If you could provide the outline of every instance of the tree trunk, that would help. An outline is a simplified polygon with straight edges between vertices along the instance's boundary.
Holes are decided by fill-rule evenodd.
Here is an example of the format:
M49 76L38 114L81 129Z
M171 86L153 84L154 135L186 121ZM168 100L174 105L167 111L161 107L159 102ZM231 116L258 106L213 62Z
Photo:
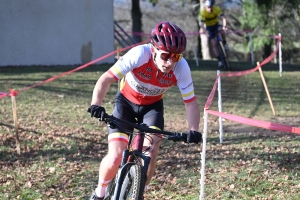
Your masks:
M259 0L261 1L257 1L258 8L259 8L263 9L261 10L266 16L267 21L264 22L264 23L267 27L269 24L269 20L268 16L271 9L272 3L272 1L266 0ZM263 59L266 59L272 52L272 44L265 44L263 50Z
M138 43L142 41L141 35L142 31L142 14L140 8L140 1L138 0L132 0L132 8L131 12L132 22L132 36L134 40L134 41Z
M272 45L270 44L266 44L265 46L264 44L263 53L263 59L265 59L271 55L272 53Z
M203 58L202 53L202 48L201 47L202 43L199 35L197 42L197 57L201 58L202 59ZM201 30L199 29L201 28L198 22L198 19L197 22L197 30Z
M210 46L208 38L205 34L201 34L200 33L201 44L202 52L202 56L203 60L211 60L212 58L211 54L210 53L210 48L209 48ZM201 28L200 31L202 33L203 31Z
M201 42L202 56L203 60L210 60L212 59L210 48L209 48L210 46L208 38L205 34L201 34L204 30L203 31L201 27L200 29L200 38ZM204 2L200 1L200 6L199 15L200 13L203 8L203 3ZM199 23L201 23L200 20Z

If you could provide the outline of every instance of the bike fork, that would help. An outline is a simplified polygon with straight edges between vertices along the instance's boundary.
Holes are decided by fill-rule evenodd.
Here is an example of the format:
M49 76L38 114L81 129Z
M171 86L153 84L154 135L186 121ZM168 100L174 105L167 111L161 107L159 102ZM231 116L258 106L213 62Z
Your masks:
M120 194L123 181L123 180L128 168L129 168L134 164L132 163L128 163L123 166L118 170L116 184L113 199L115 200L119 200L119 198Z

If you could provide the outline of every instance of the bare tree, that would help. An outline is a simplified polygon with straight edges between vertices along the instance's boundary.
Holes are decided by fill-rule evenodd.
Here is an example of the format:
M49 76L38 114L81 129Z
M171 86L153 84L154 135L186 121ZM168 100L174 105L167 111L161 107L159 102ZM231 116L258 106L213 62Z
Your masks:
M202 54L202 59L205 60L211 60L212 58L212 56L210 52L211 52L209 47L210 45L210 43L208 37L204 34L202 34L204 31L200 25L200 31L199 29L200 35L201 44ZM199 9L199 13L203 8L203 1L201 0L199 0L200 4ZM200 18L198 18L199 24L201 23Z
M132 7L131 11L132 21L132 26L133 38L135 42L140 42L142 41L140 33L142 32L142 15L140 7L140 0L132 0Z

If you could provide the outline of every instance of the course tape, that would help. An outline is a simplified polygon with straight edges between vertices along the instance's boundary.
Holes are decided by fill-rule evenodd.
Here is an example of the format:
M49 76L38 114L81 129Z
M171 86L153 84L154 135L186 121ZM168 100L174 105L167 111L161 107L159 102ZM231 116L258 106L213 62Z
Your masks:
M278 36L271 36L271 37L269 36L255 31L254 33L253 30L249 29L250 30L229 30L229 29L225 32L228 34L236 34L240 33L238 34L245 33L252 33L254 35L262 36L266 37L275 38ZM121 32L117 31L120 35L124 35L129 34L137 36L146 36L150 38L151 34L142 32L135 32L127 31ZM188 36L196 36L201 34L205 34L205 32L185 32L185 35Z
M214 85L210 94L211 95L209 95L204 108L208 110L212 102L217 89L218 80L219 76L223 77L227 77L240 76L246 75L256 71L261 67L267 63L275 56L278 51L279 47L279 44L281 40L281 37L278 37L278 36L274 38L278 38L276 48L274 52L261 63L254 68L252 69L242 71L232 72L222 72L221 74L217 75Z
M0 99L5 97L10 96L10 93L0 92Z
M52 81L61 77L72 73L82 69L88 66L104 59L116 53L117 52L121 52L133 47L134 46L145 43L149 42L151 40L147 40L140 43L133 45L120 49L114 51L104 56L90 62L77 68L72 70L58 75L36 84L22 89L18 91L15 91L15 92L17 96L18 92L22 92L29 89ZM243 75L247 73L247 72L236 72L234 73L223 74L220 76L232 76ZM227 33L248 33L252 31L253 30L236 30L234 31L230 30L232 31L227 31ZM0 99L9 96L14 96L10 93L0 92ZM130 33L136 35L146 36L150 36L150 34L148 34L141 32L140 33L136 32L127 32L125 33ZM204 33L194 32L187 32L186 35L197 35L202 34ZM248 73L250 73L257 70L258 69L253 69L248 71ZM279 40L282 39L278 36L272 36L272 38L279 38ZM271 55L269 60L273 57L275 56L273 55ZM263 62L261 65L262 65L265 63Z
M296 127L293 127L275 123L258 120L248 118L234 115L211 110L206 110L207 113L217 116L233 121L253 126L264 128L266 129L279 131L292 133L299 134L300 134L300 128Z
M35 84L31 86L26 87L20 90L10 90L10 93L0 92L0 99L9 96L17 96L19 92L22 92L27 90L41 85L55 80L61 77L65 76L82 69L87 67L106 58L111 56L117 53L117 52L121 52L141 44L147 43L151 40L147 40L124 48L118 49L101 57L94 60L90 62L80 66L74 69L60 74L52 77L48 79Z
M150 38L151 34L142 32L133 32L127 31L121 32L117 31L118 33L123 34L129 34L139 36L149 36ZM252 32L252 30L227 30L226 33L247 33ZM204 32L185 32L185 35L195 35L204 34Z
M205 105L205 109L207 113L227 119L233 121L248 125L253 126L264 128L266 129L279 131L292 133L296 134L300 134L300 128L298 127L293 127L266 121L257 120L244 117L225 113L211 110L208 110L214 97L215 92L216 92L218 81L219 76L229 76L227 77L235 76L239 76L248 74L258 70L258 68L267 63L274 57L278 50L279 46L279 42L281 41L281 37L277 36L279 37L273 37L277 39L278 39L276 50L267 58L260 64L255 67L255 68L248 70L236 72L226 72L217 75L213 88L209 96Z

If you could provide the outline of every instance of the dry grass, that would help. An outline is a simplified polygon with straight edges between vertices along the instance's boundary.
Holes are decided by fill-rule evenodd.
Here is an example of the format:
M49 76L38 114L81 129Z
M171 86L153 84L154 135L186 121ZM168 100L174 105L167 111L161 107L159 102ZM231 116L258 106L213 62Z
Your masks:
M109 66L94 66L32 89L20 93L17 97L18 114L20 126L19 131L21 142L21 155L16 154L15 145L11 101L9 97L1 99L0 116L0 164L1 168L0 177L0 199L87 199L94 188L98 177L98 166L101 159L106 152L106 127L89 117L86 110L90 102L93 87L97 79ZM297 135L261 129L224 120L225 139L223 145L219 144L218 125L218 118L210 115L207 149L205 192L207 199L299 199L300 187L299 177L300 151L300 141ZM273 115L258 72L244 77L228 78L222 80L223 102L223 112L299 127L299 83L300 72L296 71L294 66L286 67L283 76L279 77L277 67L271 65L263 68L277 115ZM158 161L157 172L146 195L146 199L198 199L200 188L199 184L200 174L200 153L202 146L168 142L163 143ZM20 89L74 68L74 66L65 67L45 68L40 67L18 68L6 68L0 69L0 91L5 92L8 88ZM178 90L175 86L165 96L166 130L187 131L184 107ZM215 81L216 73L216 62L201 62L199 67L194 66L195 62L191 61L196 92L200 106L203 107ZM113 105L111 101L117 89L117 85L113 85L105 101L106 111L111 111ZM253 66L244 64L234 63L235 70L242 70ZM217 110L217 98L212 104L211 109ZM203 119L200 126L203 128Z

